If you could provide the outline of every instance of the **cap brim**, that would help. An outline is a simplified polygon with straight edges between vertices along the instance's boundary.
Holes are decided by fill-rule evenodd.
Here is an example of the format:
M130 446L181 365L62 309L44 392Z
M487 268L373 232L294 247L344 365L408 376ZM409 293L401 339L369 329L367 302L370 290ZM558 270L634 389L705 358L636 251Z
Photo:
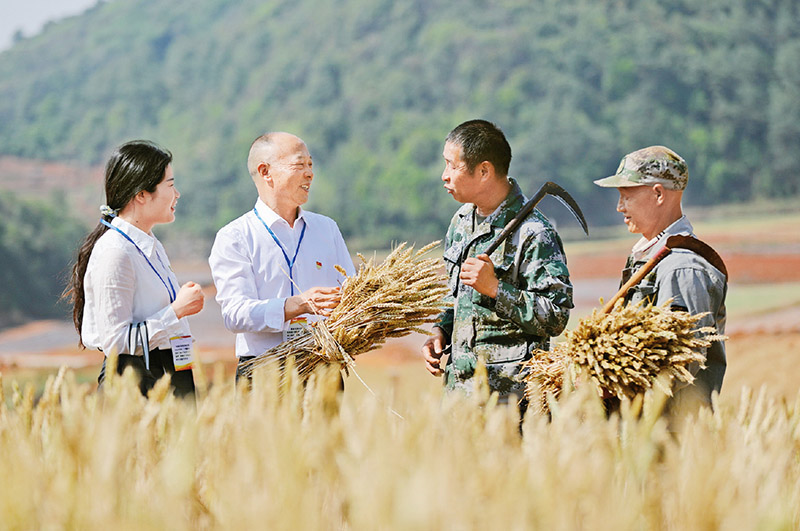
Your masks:
M637 182L633 182L618 175L613 175L605 178L599 179L592 182L597 185L601 187L614 187L612 188L629 187L642 186L644 183Z

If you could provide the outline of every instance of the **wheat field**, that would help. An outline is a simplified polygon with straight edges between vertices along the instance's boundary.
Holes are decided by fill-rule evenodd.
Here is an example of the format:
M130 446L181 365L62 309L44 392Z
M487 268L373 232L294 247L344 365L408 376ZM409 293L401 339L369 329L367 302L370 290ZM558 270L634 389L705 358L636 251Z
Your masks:
M402 398L362 393L357 400L341 400L336 373L317 372L304 389L297 378L278 378L274 372L257 371L252 392L235 389L222 370L212 382L199 370L197 403L175 400L162 380L146 401L129 378L111 378L101 395L90 384L77 384L74 373L64 369L50 379L37 401L32 388L4 382L9 394L0 400L0 528L9 529L458 529L800 529L800 394L793 403L773 401L763 392L746 392L736 400L669 426L658 413L661 397L652 393L643 403L625 404L620 414L606 419L598 399L585 388L566 394L550 405L551 418L529 411L521 428L516 408L496 405L486 392L475 398L443 397L438 391L407 394Z

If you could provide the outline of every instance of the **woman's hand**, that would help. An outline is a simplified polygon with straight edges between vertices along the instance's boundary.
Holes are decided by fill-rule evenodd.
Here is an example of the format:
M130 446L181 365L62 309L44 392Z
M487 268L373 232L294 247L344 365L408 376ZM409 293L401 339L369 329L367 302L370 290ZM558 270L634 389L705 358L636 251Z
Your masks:
M193 315L201 311L204 305L204 295L199 284L190 281L181 286L178 292L175 300L171 305L176 315L179 319L190 315Z

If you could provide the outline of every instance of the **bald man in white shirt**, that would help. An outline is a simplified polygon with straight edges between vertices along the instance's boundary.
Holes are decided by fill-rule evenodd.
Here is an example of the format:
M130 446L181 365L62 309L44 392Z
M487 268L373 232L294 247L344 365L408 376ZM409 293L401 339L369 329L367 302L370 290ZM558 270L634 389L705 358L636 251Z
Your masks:
M311 156L305 143L293 134L281 132L263 134L252 143L248 158L248 170L257 188L258 198L253 209L219 230L209 260L225 327L236 334L235 343L239 366L298 333L306 324L329 315L340 301L339 289L344 278L334 267L339 264L350 276L355 274L352 260L338 226L332 219L300 208L307 202L314 175Z

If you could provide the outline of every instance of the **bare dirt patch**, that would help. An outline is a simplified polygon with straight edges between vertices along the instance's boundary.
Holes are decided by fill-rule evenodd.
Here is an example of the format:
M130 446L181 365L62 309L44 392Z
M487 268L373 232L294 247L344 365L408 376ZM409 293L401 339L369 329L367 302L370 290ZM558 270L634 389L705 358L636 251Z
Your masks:
M760 283L791 282L800 280L800 254L768 254L734 253L723 256L729 271L730 281L736 283Z
M103 198L103 179L104 171L102 166L89 166L71 162L40 161L10 156L0 156L0 190L8 190L22 197L37 199L52 197L59 197L59 203L66 206L69 214L89 222L96 222L99 206Z
M765 387L770 394L781 396L788 400L793 400L797 395L800 388L800 373L797 369L797 365L800 360L800 331L788 333L776 333L741 335L734 336L726 342L728 366L723 385L721 396L736 399L744 386L756 390Z
M800 254L775 252L764 253L733 252L717 249L728 268L730 282L746 284L755 283L793 282L800 281ZM572 279L587 279L618 278L627 258L626 254L620 254L613 249L607 252L587 254L569 257L569 268Z

